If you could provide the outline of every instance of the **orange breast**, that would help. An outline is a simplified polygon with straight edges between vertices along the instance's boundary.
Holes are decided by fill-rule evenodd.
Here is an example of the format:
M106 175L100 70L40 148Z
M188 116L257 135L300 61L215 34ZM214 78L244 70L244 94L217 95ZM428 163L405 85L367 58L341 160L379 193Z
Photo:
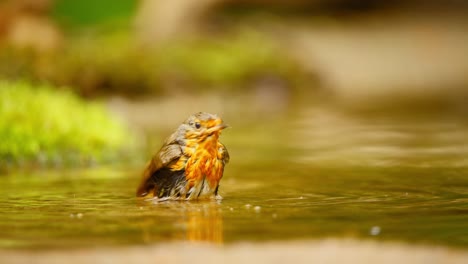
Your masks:
M223 170L223 166L222 162L218 159L218 155L217 142L208 141L201 144L197 146L193 154L187 161L185 169L186 178L189 183L188 189L192 187L197 183L205 178L208 180L209 185L211 189L215 189L222 176Z

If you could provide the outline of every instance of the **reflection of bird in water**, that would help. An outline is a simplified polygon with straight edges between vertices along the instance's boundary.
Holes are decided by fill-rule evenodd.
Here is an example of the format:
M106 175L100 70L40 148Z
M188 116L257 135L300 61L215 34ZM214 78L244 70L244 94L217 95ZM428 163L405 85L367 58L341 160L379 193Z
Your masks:
M217 115L201 112L191 116L184 122L177 129L166 141L158 153L153 156L146 168L136 194L140 197L152 196L159 199L197 199L203 197L218 197L219 182L223 176L224 168L229 160L229 155L227 150L223 144L219 142L219 137L223 129L227 127Z
M216 204L212 203L207 203L205 204L199 204L195 207L190 207L186 208L185 212L184 223L186 227L186 239L189 241L203 241L217 243L223 243L223 222L222 215L220 207Z
M147 209L145 214L151 215L151 217L144 217L140 219L139 225L141 229L144 242L151 243L157 241L172 239L179 241L204 242L208 242L220 244L223 243L223 217L221 205L219 201L209 201L191 202L171 201L152 203L144 202L140 200L140 210Z

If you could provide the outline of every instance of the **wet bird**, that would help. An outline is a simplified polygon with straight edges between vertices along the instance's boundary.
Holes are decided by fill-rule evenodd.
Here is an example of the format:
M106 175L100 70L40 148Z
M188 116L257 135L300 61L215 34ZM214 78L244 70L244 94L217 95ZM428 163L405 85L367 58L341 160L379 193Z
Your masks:
M219 141L219 137L223 129L227 127L222 120L217 115L203 112L199 112L191 116L180 125L175 132L170 135L166 140L161 148L152 158L147 165L140 184L135 195L139 197L153 197L160 200L171 199L187 199L187 200L210 197L213 198L221 198L218 193L220 180L223 176L225 166L229 161L229 155L225 146Z

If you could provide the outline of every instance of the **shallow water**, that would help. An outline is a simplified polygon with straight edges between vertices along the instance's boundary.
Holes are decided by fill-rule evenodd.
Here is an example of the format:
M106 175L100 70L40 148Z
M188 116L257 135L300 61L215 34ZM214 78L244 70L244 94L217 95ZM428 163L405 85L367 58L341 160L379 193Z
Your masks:
M291 114L259 119L256 124L233 120L232 127L222 137L232 156L221 184L222 201L170 201L157 203L134 199L134 192L142 166L120 166L82 170L11 174L0 179L0 248L66 248L145 244L172 241L209 241L214 243L327 238L349 238L385 240L464 247L468 247L468 126L462 119L450 116L436 117L410 117L351 115L321 107L303 107Z

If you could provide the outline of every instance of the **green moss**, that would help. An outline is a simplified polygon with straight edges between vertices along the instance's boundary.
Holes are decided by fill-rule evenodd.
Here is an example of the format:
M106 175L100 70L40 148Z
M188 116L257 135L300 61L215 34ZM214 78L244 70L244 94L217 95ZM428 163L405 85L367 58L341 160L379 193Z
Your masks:
M12 82L0 81L0 137L2 141L0 145L0 168L22 165L51 165L77 165L92 162L101 162L115 158L120 151L129 146L133 141L123 125L109 115L101 104L85 102L67 90L57 90L45 85L34 87L24 82Z

